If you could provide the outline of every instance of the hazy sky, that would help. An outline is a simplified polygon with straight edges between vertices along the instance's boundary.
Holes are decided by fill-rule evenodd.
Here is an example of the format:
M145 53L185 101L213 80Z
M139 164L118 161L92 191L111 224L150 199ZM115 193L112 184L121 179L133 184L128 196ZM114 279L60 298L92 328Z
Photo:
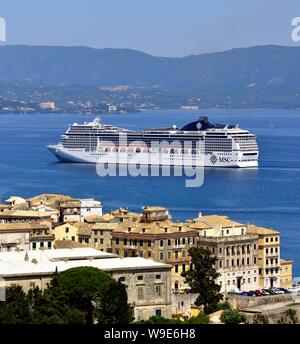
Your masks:
M300 45L292 41L291 36L292 27L291 23L292 17L300 17L300 0L0 0L0 16L6 20L7 34L7 44L54 45L81 45L99 48L109 47L116 48L130 48L140 50L158 56L182 56L222 50L239 47L268 44L293 45Z

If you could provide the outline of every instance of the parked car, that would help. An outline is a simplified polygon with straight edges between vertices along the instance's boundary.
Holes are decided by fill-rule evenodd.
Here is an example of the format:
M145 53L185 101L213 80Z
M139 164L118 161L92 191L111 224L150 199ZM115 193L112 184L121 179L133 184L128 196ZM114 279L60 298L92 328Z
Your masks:
M284 294L284 291L283 291L278 288L272 288L271 290L275 292L275 294Z
M268 289L263 289L261 290L267 294L265 295L271 295L272 293L272 291Z
M288 289L284 288L277 288L280 290L284 292L285 294L289 293Z
M260 290L256 290L255 293L256 296L262 296L266 295L266 293Z

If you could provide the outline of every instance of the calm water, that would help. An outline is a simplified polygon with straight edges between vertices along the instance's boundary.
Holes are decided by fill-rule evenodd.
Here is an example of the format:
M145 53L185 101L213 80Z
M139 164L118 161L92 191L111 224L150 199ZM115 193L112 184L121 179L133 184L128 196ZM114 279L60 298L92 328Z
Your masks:
M68 194L78 197L96 197L102 201L106 211L122 206L138 212L143 205L159 205L168 207L174 219L194 218L199 210L206 214L224 214L244 223L253 223L278 229L282 235L282 257L294 260L294 275L300 275L300 111L282 110L211 110L206 112L212 122L239 124L257 134L260 151L260 168L252 170L230 169L206 169L204 186L197 188L185 188L185 177L98 177L94 166L90 165L57 163L54 157L44 147L50 143L57 143L61 135L73 121L82 122L88 120L88 116L68 115L0 115L0 146L1 150L0 169L0 193L1 201L14 194L26 197L41 193L59 193ZM162 127L174 124L180 126L199 117L197 112L169 111L147 111L141 114L102 116L104 122L134 129L141 129L145 127Z

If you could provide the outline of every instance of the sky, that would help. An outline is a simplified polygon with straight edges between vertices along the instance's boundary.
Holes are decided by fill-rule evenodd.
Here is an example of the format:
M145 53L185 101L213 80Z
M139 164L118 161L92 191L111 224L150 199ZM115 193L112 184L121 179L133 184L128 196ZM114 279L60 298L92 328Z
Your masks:
M0 16L6 20L6 44L85 46L97 48L127 48L139 50L157 56L183 56L225 50L233 48L270 44L285 45L300 45L300 42L293 42L291 35L292 29L291 22L294 17L300 17L300 0L0 0Z

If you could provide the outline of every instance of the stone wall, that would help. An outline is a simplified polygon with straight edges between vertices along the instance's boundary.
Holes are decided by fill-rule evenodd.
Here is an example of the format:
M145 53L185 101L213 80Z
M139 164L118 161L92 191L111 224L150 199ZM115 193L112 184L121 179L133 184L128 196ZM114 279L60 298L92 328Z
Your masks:
M227 295L227 300L233 308L244 309L252 307L258 307L256 306L266 305L274 303L285 302L293 302L293 297L295 297L291 294L284 294L280 295L273 295L256 297L254 296L245 296L231 295Z

